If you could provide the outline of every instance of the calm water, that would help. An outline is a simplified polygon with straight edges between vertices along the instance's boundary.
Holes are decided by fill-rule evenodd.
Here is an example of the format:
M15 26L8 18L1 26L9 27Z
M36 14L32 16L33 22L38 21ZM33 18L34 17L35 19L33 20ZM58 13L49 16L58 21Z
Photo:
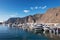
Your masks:
M24 31L21 29L14 27L13 28L5 26L0 25L0 40L51 40L49 38L42 34L40 35L35 34L30 32Z

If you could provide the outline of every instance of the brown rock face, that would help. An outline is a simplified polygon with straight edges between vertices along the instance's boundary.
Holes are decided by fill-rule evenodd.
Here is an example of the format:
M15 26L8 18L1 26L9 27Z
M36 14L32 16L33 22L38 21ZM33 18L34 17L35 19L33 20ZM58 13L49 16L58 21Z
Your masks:
M32 16L28 16L28 23L34 23L33 17Z
M50 23L60 23L60 8L53 8L49 9L43 16L42 15L41 22Z
M36 23L40 23L41 19L43 15L44 14L36 14L32 17L36 20Z
M26 22L31 23L36 23L34 22L39 23L60 23L60 8L50 8L50 10L49 8L45 14L39 14L31 15L21 18L11 18L6 21L6 23L28 23Z

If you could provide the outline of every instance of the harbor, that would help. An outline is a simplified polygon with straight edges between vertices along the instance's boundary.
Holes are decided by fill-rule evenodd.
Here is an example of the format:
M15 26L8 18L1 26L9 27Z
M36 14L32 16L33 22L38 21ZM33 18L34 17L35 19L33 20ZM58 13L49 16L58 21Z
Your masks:
M0 40L60 40L60 0L0 0Z
M53 30L49 28L49 26L46 25L38 24L36 25L36 23L34 24L34 26L31 25L31 26L29 25L29 26L27 25L27 26L26 25L23 25L23 26L21 24L19 24L20 26L18 27L17 26L11 26L11 25L9 26L4 24L3 25L0 25L0 33L1 35L0 36L2 36L2 37L0 37L2 40L6 39L6 40L10 39L10 40L20 40L21 39L21 40L59 40L60 39L60 34L56 32L57 30L55 30L55 27L53 28ZM1 31L3 31L2 33ZM59 29L58 32L59 32ZM31 27L32 26L32 28ZM22 27L21 26L22 26ZM30 27L30 28L29 27ZM9 36L9 37L8 37Z
M43 33L47 33L45 32L51 33L55 35L55 34L60 37L59 33L60 35L60 23L38 23L40 24L34 23L26 23L24 24L17 24L19 25L15 24L3 24L3 26L7 25L9 27L17 27L27 31L31 31L32 33L32 30L35 34L37 32L40 33L38 32L43 31Z

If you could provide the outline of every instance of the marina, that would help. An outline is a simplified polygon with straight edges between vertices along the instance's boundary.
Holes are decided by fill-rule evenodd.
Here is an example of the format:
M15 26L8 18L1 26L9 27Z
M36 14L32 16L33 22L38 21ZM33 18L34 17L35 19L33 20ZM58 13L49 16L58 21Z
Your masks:
M0 40L60 40L60 0L0 0Z
M13 25L15 24L7 24L7 26L10 27L17 27L27 31L33 31L35 33L39 31L39 32L42 31L44 32L42 33L47 33L45 32L56 34L58 36L60 36L59 34L60 32L60 23L39 23L41 24L33 23L24 23L26 24L21 24L15 25L17 24ZM6 25L6 24L2 24L5 25Z
M45 30L43 31L40 29L44 27L40 27L42 24L37 26L40 27L39 30L35 24L36 27L32 29L32 31L30 31L30 29L28 28L29 30L26 30L26 28L21 28L21 27L8 27L8 26L3 26L3 25L0 25L0 38L1 40L59 40L60 39L60 36L59 36L60 34L56 34L54 32L52 33L52 31L50 29L49 32L46 32L46 27ZM34 32L32 32L33 31L33 29L35 29ZM2 30L3 32L1 32ZM45 32L44 31L45 31Z

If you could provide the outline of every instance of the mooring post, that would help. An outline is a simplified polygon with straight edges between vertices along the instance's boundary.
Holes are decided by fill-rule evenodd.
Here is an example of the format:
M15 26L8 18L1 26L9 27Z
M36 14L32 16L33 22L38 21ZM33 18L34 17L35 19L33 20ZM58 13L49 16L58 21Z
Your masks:
M57 27L56 33L58 36L58 29Z
M53 29L53 33L55 36L55 29Z
M51 34L51 30L49 28L49 34Z
M46 30L45 29L43 33L45 34Z

